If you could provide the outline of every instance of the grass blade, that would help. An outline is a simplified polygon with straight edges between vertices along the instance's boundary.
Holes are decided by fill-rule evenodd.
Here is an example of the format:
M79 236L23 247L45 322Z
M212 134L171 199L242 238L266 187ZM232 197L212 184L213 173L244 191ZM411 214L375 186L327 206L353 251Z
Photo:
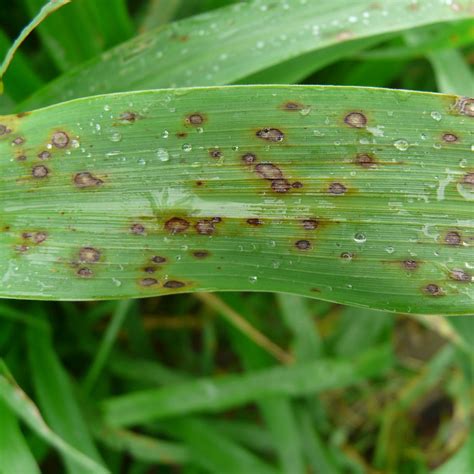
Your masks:
M132 303L129 299L118 303L110 323L107 328L96 355L85 377L83 387L85 392L89 393L92 389L105 365L109 356L118 333L124 323L126 317Z
M31 329L27 332L28 342L28 355L36 393L39 403L46 418L52 427L63 439L86 455L95 462L102 463L99 454L95 447L76 400L67 374L61 365L53 348L49 337L46 333ZM68 472L75 473L84 472L83 468L77 464L75 459L65 453L65 462L68 467Z
M203 468L208 472L218 474L224 473L228 474L254 473L265 474L276 474L275 470L262 461L257 457L222 434L216 431L203 421L191 418L182 418L174 420L168 426L167 431L172 434L185 441L191 451L192 461Z
M0 418L1 422L0 437L0 459L1 461L0 472L9 473L34 474L41 473L20 429L17 419L12 412L4 402L0 400Z
M56 448L66 457L74 461L77 465L82 467L82 472L93 472L99 474L106 474L109 472L100 465L66 442L49 428L44 421L38 409L21 389L14 381L4 363L0 360L0 399L22 420L40 437Z
M41 90L21 106L21 110L93 94L164 87L201 86L231 83L256 72L308 52L318 50L347 41L400 31L422 25L470 17L470 0L458 0L456 9L445 2L417 4L418 9L413 9L413 0L385 0L382 8L371 0L330 0L306 2L294 2L267 0L256 0L248 3L241 3L178 22L137 37L109 51L61 77Z
M469 269L474 231L472 220L473 160L469 135L474 113L474 100L454 96L364 88L308 86L239 86L153 91L93 97L35 111L25 116L0 116L0 216L6 228L0 235L0 295L13 298L82 299L138 297L193 291L226 290L280 291L380 309L418 313L471 314L474 295L473 276Z
M292 367L277 367L241 375L231 375L217 379L202 379L166 387L141 391L105 400L102 405L106 422L113 426L126 426L161 418L201 411L218 411L275 395L298 396L350 385L363 378L383 372L391 363L390 351L377 349L367 352L352 363L344 361L321 360Z
M0 66L0 96L3 92L3 77L11 62L17 50L30 33L49 15L66 4L70 3L71 0L51 0L46 3L32 20L22 31L18 37L11 46Z

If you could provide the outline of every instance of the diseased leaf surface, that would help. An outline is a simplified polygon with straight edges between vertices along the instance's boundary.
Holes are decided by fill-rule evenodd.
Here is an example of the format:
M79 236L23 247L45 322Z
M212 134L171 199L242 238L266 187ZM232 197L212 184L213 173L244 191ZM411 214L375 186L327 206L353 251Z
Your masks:
M473 137L474 100L454 96L378 89L310 86L236 86L127 93L82 99L21 115L0 117L0 295L7 297L55 299L85 299L147 296L180 292L218 290L281 291L382 309L417 312L467 313L473 309L474 224L473 215L474 186Z

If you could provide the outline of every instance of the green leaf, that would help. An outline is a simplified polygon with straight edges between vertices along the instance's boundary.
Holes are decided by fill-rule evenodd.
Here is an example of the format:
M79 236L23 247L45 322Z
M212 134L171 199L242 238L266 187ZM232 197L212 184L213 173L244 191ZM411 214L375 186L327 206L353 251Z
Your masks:
M256 0L248 3L240 3L196 17L189 18L136 37L69 72L40 91L21 106L22 110L73 98L101 93L165 87L217 85L234 82L249 75L305 53L344 42L400 31L422 25L470 17L470 0L458 0L455 8L445 2L419 3L414 9L412 0L384 0L383 7L371 0L334 0L293 2L268 0Z
M297 396L316 393L334 388L345 387L367 377L379 374L391 365L391 355L388 349L379 347L365 353L351 362L332 360L321 360L290 367L278 367L247 373L243 375L231 375L215 379L205 378L165 387L140 391L108 399L102 405L106 422L113 426L121 426L137 424L155 419L168 417L201 411L218 411L276 395Z
M215 430L204 421L190 418L182 418L173 420L167 427L167 431L185 442L191 453L192 461L203 468L208 472L218 474L224 473L229 474L253 473L266 474L277 474L274 469L247 450L225 436Z
M100 465L66 442L59 436L50 429L43 419L38 409L18 385L14 381L4 363L0 359L0 401L2 401L24 422L40 437L56 448L66 457L74 461L76 465L81 466L84 472L93 472L99 474L106 474L109 472Z
M29 474L41 473L20 429L17 419L12 412L4 402L0 401L0 418L1 422L0 429L0 472L6 474L14 473Z
M101 463L100 456L93 442L74 395L71 383L53 348L49 335L43 331L29 329L27 333L29 362L35 390L38 400L46 419L55 431L59 435L66 441L96 462ZM74 473L85 472L82 466L78 466L75 459L64 452L68 472Z
M84 299L139 297L193 291L224 290L280 291L382 309L422 313L467 314L472 312L474 292L470 267L474 237L472 214L474 166L470 135L474 113L474 100L454 96L380 89L309 86L237 86L229 87L149 91L93 97L38 110L24 116L0 116L0 218L4 230L0 235L0 296L17 298Z

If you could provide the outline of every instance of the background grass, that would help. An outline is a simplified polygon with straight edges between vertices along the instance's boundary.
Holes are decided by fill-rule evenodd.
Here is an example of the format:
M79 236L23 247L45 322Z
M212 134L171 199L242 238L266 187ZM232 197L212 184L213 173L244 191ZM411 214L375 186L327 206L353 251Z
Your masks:
M342 306L287 295L230 293L217 295L180 295L136 301L75 303L0 302L0 473L58 472L168 473L420 473L457 474L474 472L471 425L474 318L460 317L397 315ZM472 20L426 27L366 42L340 44L337 51L303 55L287 65L260 72L240 83L300 81L309 84L360 85L472 94L473 30ZM0 98L0 111L7 113L50 80L130 37L167 22L224 6L232 1L165 1L86 0L72 3L46 20L18 53L5 79L6 96ZM9 12L0 18L0 54L4 53L17 34L42 5L43 0L24 0L14 3L0 0L0 11Z

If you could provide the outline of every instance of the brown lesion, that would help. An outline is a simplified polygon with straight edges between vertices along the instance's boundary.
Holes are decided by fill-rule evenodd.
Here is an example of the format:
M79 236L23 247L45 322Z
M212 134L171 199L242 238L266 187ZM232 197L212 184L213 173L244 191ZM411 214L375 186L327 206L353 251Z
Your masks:
M207 258L210 254L210 252L206 250L197 250L192 252L193 256L200 259Z
M184 282L177 280L167 280L163 285L164 288L173 289L178 289L184 287L186 284Z
M456 281L465 283L469 283L474 281L472 275L466 271L461 269L452 269L454 270L450 270L448 275L450 279Z
M99 187L105 182L101 179L95 176L90 172L86 171L77 173L73 177L73 181L76 187L81 188L88 188Z
M360 166L364 168L374 168L376 165L376 161L374 155L370 153L360 153L356 155L354 162Z
M366 115L365 115L360 111L353 111L345 115L344 119L344 123L349 126L355 128L365 128L368 122Z
M454 143L458 141L459 139L457 135L451 132L447 132L442 135L442 140L447 143Z
M300 111L304 109L305 107L303 104L295 101L286 101L279 107L284 110L292 112L293 111Z
M251 225L252 226L256 226L256 227L260 226L264 224L264 222L262 219L258 218L250 218L246 220L247 224Z
M434 283L429 283L423 288L423 292L427 295L437 297L446 295L444 291L438 284Z
M277 128L269 127L270 128L265 127L256 131L255 135L259 138L268 141L278 143L283 141L285 137L285 134L281 130Z
M300 250L306 251L311 249L312 247L311 241L304 239L294 242L296 243L294 244L297 249Z
M457 231L450 231L445 234L443 241L448 245L454 246L458 246L462 245L462 238L461 234Z
M172 218L166 221L165 224L165 228L169 233L173 234L182 233L186 231L190 226L189 222L183 218L179 217L172 217Z
M203 113L199 112L195 112L188 114L185 118L185 124L193 126L200 126L206 122L207 120L206 116Z

